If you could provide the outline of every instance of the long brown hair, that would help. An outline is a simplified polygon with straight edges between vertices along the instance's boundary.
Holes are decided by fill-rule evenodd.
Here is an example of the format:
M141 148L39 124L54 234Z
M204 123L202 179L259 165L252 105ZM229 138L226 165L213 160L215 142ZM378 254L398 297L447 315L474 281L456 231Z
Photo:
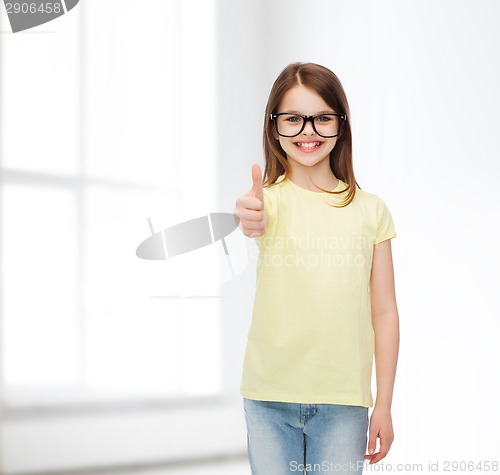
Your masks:
M348 192L341 206L331 205L337 207L346 207L354 198L357 186L361 189L355 178L352 161L352 138L349 120L350 114L347 97L338 77L330 70L323 66L317 64L296 62L288 65L280 74L272 86L266 109L264 121L263 142L265 161L265 170L263 180L263 186L273 185L281 175L285 174L285 180L289 176L291 169L285 154L279 142L273 135L274 126L270 118L272 113L278 113L277 109L287 91L298 85L303 85L315 91L337 113L344 114L347 118L344 122L336 144L329 157L330 167L335 176L346 183ZM328 191L318 186L323 191L335 195L346 191Z

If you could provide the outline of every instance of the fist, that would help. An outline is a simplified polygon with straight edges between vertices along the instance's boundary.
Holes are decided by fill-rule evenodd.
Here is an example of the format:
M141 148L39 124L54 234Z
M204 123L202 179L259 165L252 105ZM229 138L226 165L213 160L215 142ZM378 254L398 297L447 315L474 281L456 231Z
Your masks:
M268 222L268 217L264 206L263 183L261 170L259 164L252 164L252 177L253 185L251 190L237 199L234 213L240 220L240 226L245 236L253 238L258 237L265 233Z

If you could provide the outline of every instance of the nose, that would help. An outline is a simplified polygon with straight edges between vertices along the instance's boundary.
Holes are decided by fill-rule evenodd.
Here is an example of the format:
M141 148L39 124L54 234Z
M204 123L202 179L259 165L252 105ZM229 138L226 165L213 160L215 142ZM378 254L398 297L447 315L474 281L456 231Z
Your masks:
M308 118L305 122L304 128L302 132L302 133L307 134L314 134L315 132L314 128L313 127L313 120L312 118Z

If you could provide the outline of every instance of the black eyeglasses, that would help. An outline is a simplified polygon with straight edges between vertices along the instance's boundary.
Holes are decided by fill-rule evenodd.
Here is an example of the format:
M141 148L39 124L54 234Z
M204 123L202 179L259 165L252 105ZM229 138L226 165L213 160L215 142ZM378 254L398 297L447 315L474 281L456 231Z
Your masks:
M343 123L347 120L347 116L343 114L328 113L324 114L318 114L310 116L283 112L279 113L271 114L270 118L273 122L277 133L281 136L288 137L294 137L300 134L304 130L306 122L310 121L315 132L320 136L324 138L332 138L338 136L341 131Z

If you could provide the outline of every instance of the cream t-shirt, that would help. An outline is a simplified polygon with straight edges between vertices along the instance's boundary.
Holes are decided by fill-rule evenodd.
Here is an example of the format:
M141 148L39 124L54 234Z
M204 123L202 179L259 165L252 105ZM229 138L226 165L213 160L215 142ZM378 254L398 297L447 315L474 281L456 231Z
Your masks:
M347 192L335 196L304 189L282 175L274 185L264 189L264 204L269 216L269 222L265 234L255 239L259 249L256 289L252 318L245 354L240 394L249 399L303 403L328 403L374 407L371 389L372 365L374 353L374 333L372 325L369 286L374 244L396 237L392 216L383 200L376 195L357 188L354 200L344 208L328 207L327 202L340 204ZM334 191L345 190L347 184L340 180Z

